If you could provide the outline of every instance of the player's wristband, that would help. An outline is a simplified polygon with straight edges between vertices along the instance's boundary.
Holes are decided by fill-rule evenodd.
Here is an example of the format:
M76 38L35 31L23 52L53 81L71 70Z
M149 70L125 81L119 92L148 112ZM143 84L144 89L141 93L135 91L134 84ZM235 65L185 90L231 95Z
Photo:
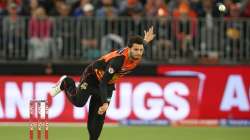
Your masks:
M148 44L144 39L143 41L143 46L146 47L148 46Z

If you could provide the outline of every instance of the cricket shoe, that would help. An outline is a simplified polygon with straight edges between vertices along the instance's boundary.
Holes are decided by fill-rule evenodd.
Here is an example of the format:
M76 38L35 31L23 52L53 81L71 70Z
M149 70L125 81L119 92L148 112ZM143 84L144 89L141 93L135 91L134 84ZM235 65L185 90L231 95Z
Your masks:
M62 75L56 85L52 87L51 91L49 92L52 97L54 97L62 91L61 87L60 89L63 80L68 76L64 75L63 76Z

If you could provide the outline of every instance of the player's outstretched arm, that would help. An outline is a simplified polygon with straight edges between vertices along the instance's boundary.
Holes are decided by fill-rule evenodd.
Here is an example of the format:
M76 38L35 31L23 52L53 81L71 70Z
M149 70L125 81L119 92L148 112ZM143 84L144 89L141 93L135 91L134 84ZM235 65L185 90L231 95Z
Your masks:
M147 44L153 40L155 36L153 26L152 26L147 30L149 31L144 30L144 40Z

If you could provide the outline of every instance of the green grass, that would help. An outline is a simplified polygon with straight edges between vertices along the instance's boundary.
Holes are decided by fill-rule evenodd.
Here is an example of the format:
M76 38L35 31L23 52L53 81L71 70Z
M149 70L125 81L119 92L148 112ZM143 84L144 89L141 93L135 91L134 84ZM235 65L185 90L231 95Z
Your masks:
M145 127L147 126L136 127L123 126L119 127L104 127L100 140L250 140L250 127L219 127L215 128L203 127L161 127L151 126ZM88 136L87 132L86 127L52 127L52 125L49 129L49 140L88 140ZM0 126L0 140L28 140L29 130L27 126Z

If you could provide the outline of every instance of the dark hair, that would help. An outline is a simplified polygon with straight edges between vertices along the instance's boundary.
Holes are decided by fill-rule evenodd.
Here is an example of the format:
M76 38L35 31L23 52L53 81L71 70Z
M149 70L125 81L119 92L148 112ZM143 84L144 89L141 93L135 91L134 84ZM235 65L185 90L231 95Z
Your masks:
M134 43L139 44L143 44L144 46L144 40L141 36L137 35L133 36L130 36L128 42L128 47L131 48L132 47Z

